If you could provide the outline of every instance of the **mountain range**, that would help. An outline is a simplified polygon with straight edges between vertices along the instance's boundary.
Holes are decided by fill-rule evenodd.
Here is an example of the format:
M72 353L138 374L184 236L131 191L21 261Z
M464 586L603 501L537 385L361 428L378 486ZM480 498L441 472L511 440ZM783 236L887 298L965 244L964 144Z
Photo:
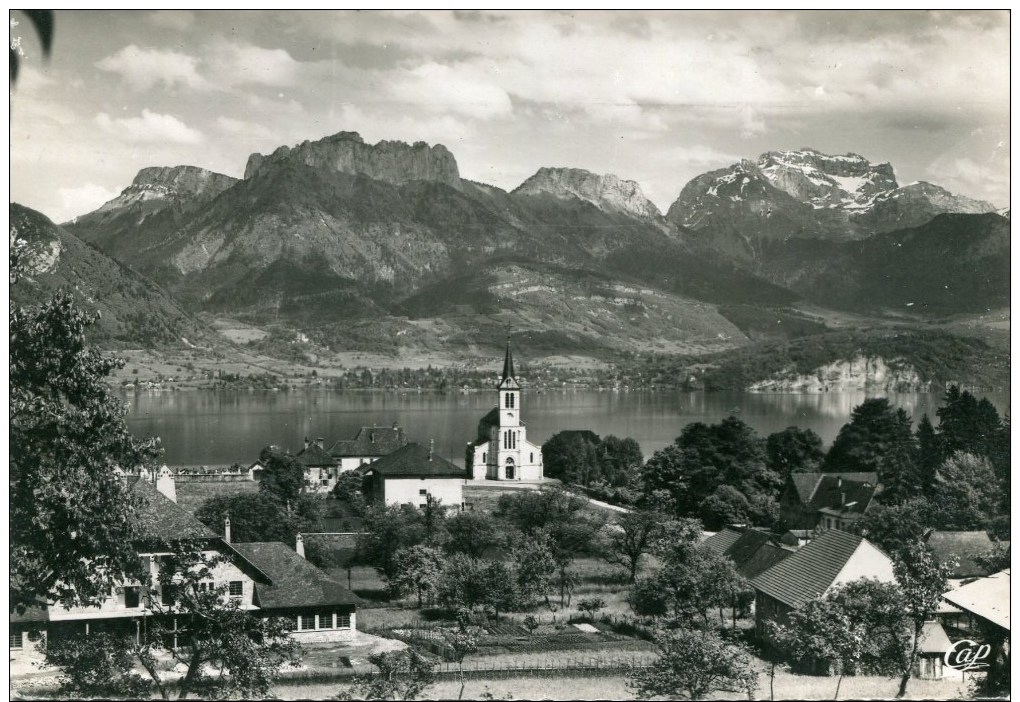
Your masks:
M985 203L958 196L928 182L899 186L892 167L852 154L829 156L810 149L771 152L692 179L664 215L633 181L571 168L542 168L511 192L460 177L455 157L445 146L385 141L368 145L357 133L343 132L324 139L249 157L242 180L190 166L144 168L117 198L63 226L60 236L84 240L150 281L187 318L198 312L302 331L328 346L370 345L392 350L407 344L463 349L495 346L508 324L546 353L585 352L595 356L632 351L695 353L744 345L754 336L746 320L754 308L811 326L803 306L927 319L1009 305L1009 221Z

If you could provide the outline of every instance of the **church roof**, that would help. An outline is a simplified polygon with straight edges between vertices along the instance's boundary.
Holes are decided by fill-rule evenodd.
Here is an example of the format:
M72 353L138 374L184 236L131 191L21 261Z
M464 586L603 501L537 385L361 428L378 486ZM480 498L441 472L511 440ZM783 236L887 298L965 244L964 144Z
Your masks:
M508 336L507 342L503 369L500 382L498 387L501 389L519 389L519 387L514 370L513 361L509 338Z

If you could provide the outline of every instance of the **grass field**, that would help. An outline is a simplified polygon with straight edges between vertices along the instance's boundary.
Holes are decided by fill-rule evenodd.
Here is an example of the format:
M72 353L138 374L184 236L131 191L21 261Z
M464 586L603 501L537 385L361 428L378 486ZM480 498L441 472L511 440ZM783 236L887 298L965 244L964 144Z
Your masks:
M228 482L189 482L181 481L176 484L177 500L178 505L192 514L201 506L203 502L212 497L239 494L250 494L258 491L259 483L252 481Z

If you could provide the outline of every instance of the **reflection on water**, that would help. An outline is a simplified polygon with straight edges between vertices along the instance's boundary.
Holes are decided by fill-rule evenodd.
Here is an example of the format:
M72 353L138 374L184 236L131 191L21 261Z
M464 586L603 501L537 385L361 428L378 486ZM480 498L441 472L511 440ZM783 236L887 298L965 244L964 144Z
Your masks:
M449 395L384 392L341 392L311 390L286 392L242 391L141 392L126 396L131 406L127 421L135 435L156 435L162 437L167 464L221 464L253 462L262 447L272 442L299 451L305 437L324 437L328 445L340 438L352 438L360 426L401 424L413 441L426 442L433 438L438 452L462 466L465 443L474 438L478 421L495 403L495 394L482 392ZM737 392L565 391L525 391L523 414L530 440L541 443L562 429L590 429L599 434L636 438L647 457L672 442L685 424L698 421L712 424L733 413L764 436L793 425L814 430L828 445L866 394L860 392L809 394L749 394ZM940 394L892 394L888 398L917 421L926 412L934 422ZM1009 393L988 394L1001 414L1009 411Z

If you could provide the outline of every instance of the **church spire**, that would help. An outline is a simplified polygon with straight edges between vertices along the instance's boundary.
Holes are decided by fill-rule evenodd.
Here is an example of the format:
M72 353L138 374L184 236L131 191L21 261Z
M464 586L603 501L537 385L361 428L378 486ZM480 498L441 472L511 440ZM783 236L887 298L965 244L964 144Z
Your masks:
M504 381L515 378L509 335L508 334L507 340L505 357L501 381Z

